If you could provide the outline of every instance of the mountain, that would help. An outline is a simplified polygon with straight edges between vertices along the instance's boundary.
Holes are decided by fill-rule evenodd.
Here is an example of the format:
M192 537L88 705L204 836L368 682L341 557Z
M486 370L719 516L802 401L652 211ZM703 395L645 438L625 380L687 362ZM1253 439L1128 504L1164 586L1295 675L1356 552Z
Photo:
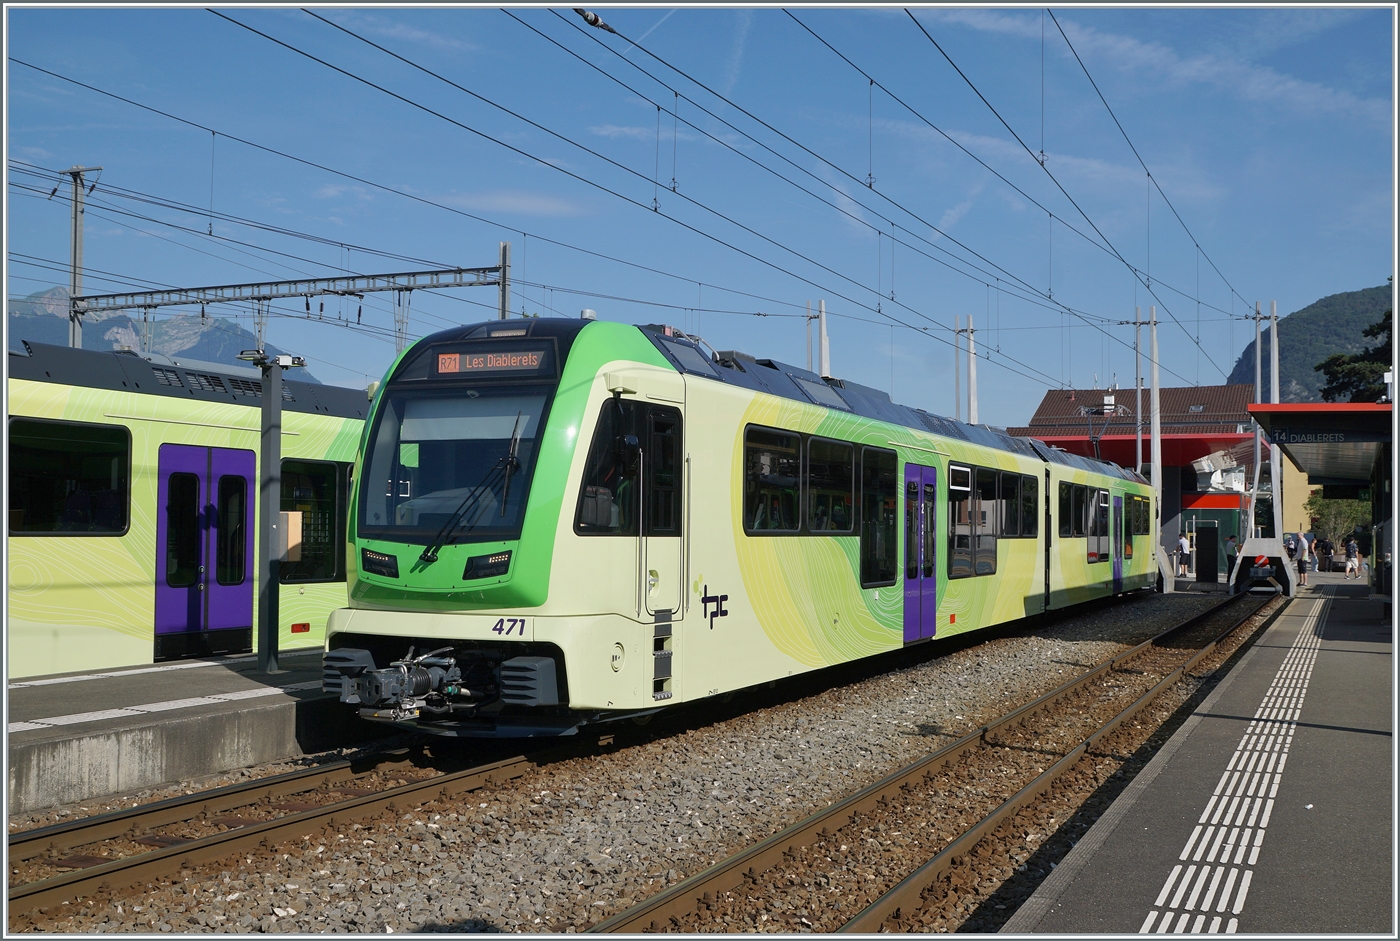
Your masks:
M239 352L256 347L256 336L236 323L224 318L179 314L153 321L151 325L151 351L171 358L206 362L247 368L250 364L236 359ZM21 349L22 340L64 346L68 345L68 289L56 287L8 302L8 348ZM141 349L142 322L131 318L126 312L96 312L84 318L83 348L93 350ZM320 381L303 368L292 374L299 381L316 383ZM266 348L272 353L286 352L269 343Z
M1392 303L1392 289L1387 285L1327 296L1304 308L1280 318L1278 326L1280 354L1280 399L1284 402L1321 402L1320 389L1326 380L1313 367L1334 353L1358 353L1370 342L1361 334L1364 329L1379 320ZM1253 385L1255 354L1252 340L1240 356L1226 382ZM1270 384L1270 346L1268 328L1265 322L1262 339L1262 369L1264 394L1267 399Z

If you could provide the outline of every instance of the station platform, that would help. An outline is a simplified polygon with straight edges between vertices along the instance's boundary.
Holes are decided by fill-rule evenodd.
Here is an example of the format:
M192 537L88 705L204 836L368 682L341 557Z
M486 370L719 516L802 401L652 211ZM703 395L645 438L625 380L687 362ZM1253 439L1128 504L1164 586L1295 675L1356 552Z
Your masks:
M278 674L259 673L256 655L193 659L106 671L23 678L7 684L8 813L14 813L78 802L312 753L374 737L374 730L321 691L321 648L280 652Z
M1364 583L1331 573L1312 573L1295 598L1002 929L1003 933L1227 934L1380 933L1394 936L1393 723L1392 626Z

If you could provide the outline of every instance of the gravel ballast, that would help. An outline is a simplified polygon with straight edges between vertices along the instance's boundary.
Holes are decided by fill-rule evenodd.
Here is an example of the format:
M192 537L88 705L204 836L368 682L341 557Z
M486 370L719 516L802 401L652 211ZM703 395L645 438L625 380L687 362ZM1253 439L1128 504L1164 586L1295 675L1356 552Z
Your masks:
M547 765L509 784L478 791L451 804L438 800L398 816L188 873L183 881L79 903L32 918L32 928L51 931L292 932L579 931L903 766L989 720L1059 685L1086 668L1222 600L1221 595L1146 595L1003 636L905 668L612 752Z

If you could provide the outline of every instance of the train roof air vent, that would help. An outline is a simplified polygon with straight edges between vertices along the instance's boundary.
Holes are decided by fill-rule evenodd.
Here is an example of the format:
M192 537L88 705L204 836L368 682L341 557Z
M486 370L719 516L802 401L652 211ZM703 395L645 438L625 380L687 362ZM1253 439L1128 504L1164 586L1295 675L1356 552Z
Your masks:
M202 373L186 372L186 377L189 381L190 387L201 391L210 391L223 393L228 391L223 381L220 377Z

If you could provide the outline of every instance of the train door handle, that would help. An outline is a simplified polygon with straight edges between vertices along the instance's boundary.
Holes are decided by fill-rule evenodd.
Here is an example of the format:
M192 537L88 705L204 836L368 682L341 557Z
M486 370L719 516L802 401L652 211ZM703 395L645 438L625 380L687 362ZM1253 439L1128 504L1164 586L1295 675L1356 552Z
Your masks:
M650 591L654 591L659 583L659 576L656 570L650 570L647 577L648 589Z

